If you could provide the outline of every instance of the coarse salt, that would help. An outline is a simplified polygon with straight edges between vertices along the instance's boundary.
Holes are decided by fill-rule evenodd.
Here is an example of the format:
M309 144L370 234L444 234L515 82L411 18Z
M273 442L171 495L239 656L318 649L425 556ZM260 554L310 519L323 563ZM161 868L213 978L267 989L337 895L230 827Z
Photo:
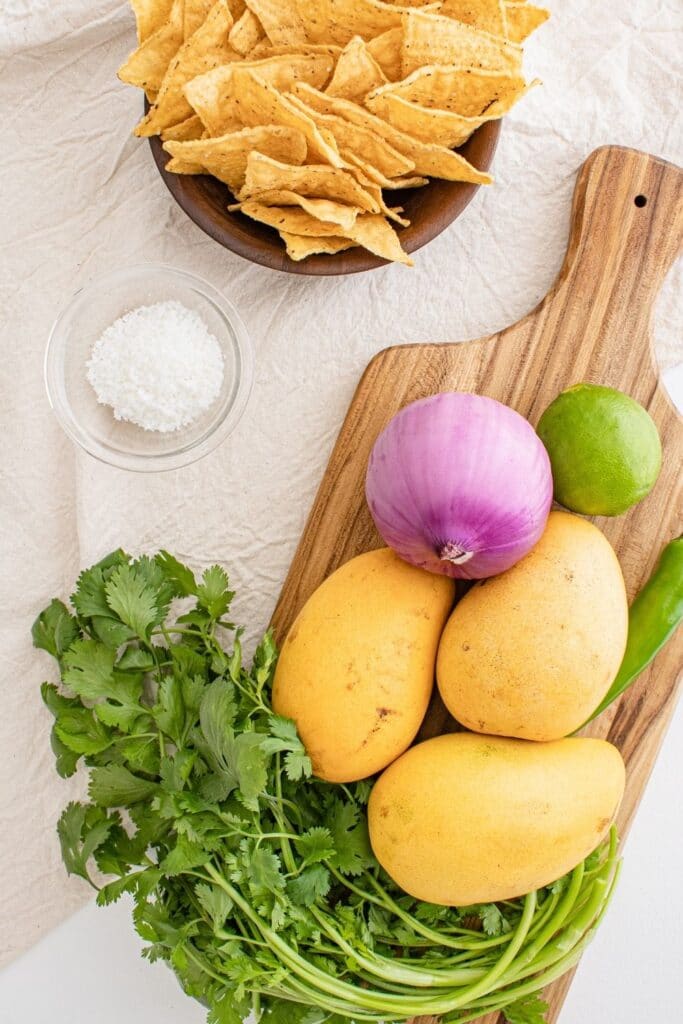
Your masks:
M224 372L224 360L219 343L198 314L177 301L170 300L134 309L111 324L95 343L87 367L87 379L95 391L99 402L111 406L115 419L129 421L149 431L170 432L189 425L211 406L220 393Z

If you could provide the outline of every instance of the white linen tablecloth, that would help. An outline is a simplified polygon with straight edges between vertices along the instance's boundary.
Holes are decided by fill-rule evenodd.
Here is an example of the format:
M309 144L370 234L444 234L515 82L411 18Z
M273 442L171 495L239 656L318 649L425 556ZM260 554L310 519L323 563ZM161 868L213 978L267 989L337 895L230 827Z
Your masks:
M2 329L0 499L0 752L0 963L15 956L79 905L90 891L64 875L53 826L64 803L82 793L82 780L59 781L48 744L50 717L40 704L38 684L54 670L48 657L31 649L29 626L53 594L68 595L79 569L119 545L136 552L166 547L199 567L216 560L228 565L238 592L235 613L253 639L266 625L325 463L359 374L374 353L388 344L473 338L515 322L545 294L562 262L575 172L591 150L607 142L631 146L682 162L681 63L682 0L548 0L554 16L527 44L527 70L545 81L506 119L495 164L496 186L481 191L461 218L417 256L414 270L396 266L344 279L307 279L266 271L223 250L201 233L174 204L154 167L148 145L129 135L142 107L138 92L119 83L114 72L134 45L133 17L120 0L0 0L1 220L0 322ZM238 429L221 449L194 467L158 476L132 475L103 466L76 450L61 432L45 399L41 367L47 333L60 307L79 286L107 269L148 260L166 262L205 275L238 305L254 341L257 374L252 398ZM682 358L681 267L670 275L657 309L656 332L661 360L669 366Z

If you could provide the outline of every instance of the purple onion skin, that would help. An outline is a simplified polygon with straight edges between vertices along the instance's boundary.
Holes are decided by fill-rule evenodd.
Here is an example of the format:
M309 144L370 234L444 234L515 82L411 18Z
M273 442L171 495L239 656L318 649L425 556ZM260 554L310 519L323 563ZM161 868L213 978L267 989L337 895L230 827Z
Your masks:
M491 398L468 393L446 392L412 403L397 414L378 437L371 454L366 477L366 497L374 522L385 543L407 562L439 574L465 579L482 579L510 568L532 548L543 532L551 506L553 489L550 463L546 450L530 424L519 413Z

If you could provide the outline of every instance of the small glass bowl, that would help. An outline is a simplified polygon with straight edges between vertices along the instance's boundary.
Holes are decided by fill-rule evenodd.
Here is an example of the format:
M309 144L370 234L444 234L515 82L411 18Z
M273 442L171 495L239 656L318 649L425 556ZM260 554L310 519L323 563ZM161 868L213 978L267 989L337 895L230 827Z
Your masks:
M48 399L62 427L71 439L94 457L113 466L132 471L158 471L176 469L196 461L217 447L233 430L245 409L253 381L253 353L248 333L234 306L211 284L187 272L159 264L143 264L106 273L78 291L59 315L49 335L44 366ZM130 310L168 300L176 300L198 313L220 345L224 361L224 377L220 393L209 409L188 426L168 433L145 430L132 423L115 419L111 407L98 403L96 394L87 379L87 364L96 341L109 325Z

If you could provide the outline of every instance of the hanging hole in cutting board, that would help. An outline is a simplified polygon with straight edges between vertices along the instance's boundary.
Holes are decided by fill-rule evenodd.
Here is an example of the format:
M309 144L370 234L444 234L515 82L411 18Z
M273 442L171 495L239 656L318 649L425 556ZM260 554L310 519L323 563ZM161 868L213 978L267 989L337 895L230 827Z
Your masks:
M647 197L639 193L634 199L634 204L639 208L645 207L647 203Z

